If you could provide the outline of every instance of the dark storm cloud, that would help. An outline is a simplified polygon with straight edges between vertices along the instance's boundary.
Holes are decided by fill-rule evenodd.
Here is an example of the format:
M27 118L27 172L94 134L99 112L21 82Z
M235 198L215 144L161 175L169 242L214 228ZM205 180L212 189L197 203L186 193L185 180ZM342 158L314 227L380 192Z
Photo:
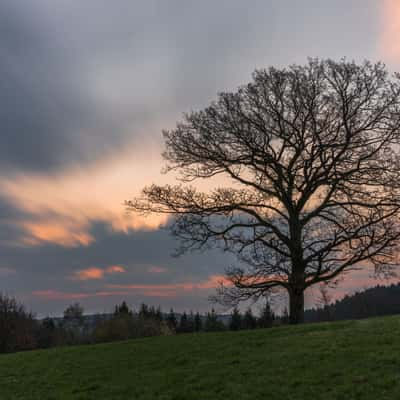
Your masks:
M9 177L14 172L38 176L61 172L67 167L82 163L84 167L109 155L119 154L120 149L131 143L145 154L147 141L160 142L160 129L173 127L182 112L205 106L220 90L233 90L250 79L251 72L257 67L305 62L307 56L369 58L377 33L378 2L371 0L338 0L334 2L279 0L164 1L100 0L1 0L0 5L0 177ZM30 215L0 197L0 290L15 293L39 313L52 312L59 313L70 300L48 301L33 296L31 292L51 290L63 293L91 293L106 289L105 284L169 284L207 279L212 274L219 274L232 260L222 253L191 254L177 259L169 256L176 244L166 231L117 233L104 224L93 223L91 233L96 240L88 246L67 248L44 242L39 246L21 246L22 222L49 218L45 211ZM190 290L183 298L154 298L153 302L184 308L208 308L205 294ZM128 272L121 274L109 274L102 280L77 281L72 278L76 272L89 267L105 268L111 265L123 265ZM109 310L111 305L123 297L94 297L82 300L91 311ZM133 290L128 299L134 304L146 299ZM151 267L164 269L163 273L149 273Z
M2 263L2 247L12 246L13 248L24 234L24 230L20 227L18 223L26 218L27 214L20 210L11 203L8 199L4 198L0 194L0 268Z
M348 43L365 33L361 28L357 34L351 26L355 16L362 19L366 2L337 2L322 13L320 2L312 1L313 6L305 7L299 2L253 1L249 4L241 1L153 1L139 2L123 0L113 2L102 0L79 2L39 0L5 0L0 3L0 166L17 169L50 170L78 162L90 162L116 150L129 140L143 145L145 135L159 136L160 123L171 124L183 111L206 104L215 94L215 90L230 89L249 77L250 72L256 67L272 63L291 62L326 48L328 42L332 55L345 55L338 45ZM358 37L351 39L346 35L350 29ZM298 52L299 44L303 44L302 55ZM340 31L335 25L340 19ZM331 34L329 42L322 41Z

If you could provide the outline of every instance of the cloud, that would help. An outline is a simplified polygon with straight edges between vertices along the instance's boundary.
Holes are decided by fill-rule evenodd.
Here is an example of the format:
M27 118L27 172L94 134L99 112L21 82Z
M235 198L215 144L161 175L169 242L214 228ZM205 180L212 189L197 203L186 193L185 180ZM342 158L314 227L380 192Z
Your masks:
M167 284L111 284L105 286L106 290L97 291L85 293L83 292L67 292L50 289L33 291L31 295L48 300L65 300L84 299L94 297L102 297L119 296L123 295L128 296L132 294L132 291L135 291L143 297L176 297L183 294L181 292L190 292L202 290L214 289L222 282L228 283L224 277L220 275L211 275L208 279L198 282L190 282ZM105 270L93 267L81 271L77 271L76 275L79 280L102 279L105 273L117 272L111 267ZM123 272L119 270L118 272Z
M105 275L109 274L122 273L126 272L126 270L123 266L114 265L103 269L102 268L92 267L80 270L74 272L73 278L81 281L103 279Z
M114 292L100 291L92 293L81 293L77 292L73 293L60 291L50 289L48 290L41 290L32 292L32 295L48 301L53 300L80 300L89 298L102 297L123 296L129 294L128 292Z
M256 67L281 66L295 62L304 63L307 56L360 59L374 57L378 12L381 7L375 0L339 0L325 4L315 1L308 7L301 2L253 0L251 7L239 0L205 1L148 1L144 2L97 0L80 2L44 0L2 0L0 4L0 125L0 243L1 265L17 272L0 278L0 289L12 292L24 299L35 311L59 313L71 298L80 298L89 312L110 309L110 304L124 299L138 305L145 295L148 301L178 308L208 309L207 295L215 282L209 282L210 277L221 275L225 267L235 262L229 255L213 251L202 254L191 254L177 259L169 256L177 243L160 227L168 221L162 217L126 215L122 201L136 196L143 186L152 182L169 183L174 177L160 175L162 143L160 130L172 128L183 112L204 107L215 98L218 91L231 90L247 82ZM89 267L99 269L103 279L71 279L75 271L85 271ZM128 283L155 286L139 289L106 289L105 284L123 285ZM107 272L107 267L124 265L125 273ZM182 285L177 287L159 285Z
M124 1L116 5L109 2L89 0L84 3L52 2L45 0L27 0L23 4L10 0L3 0L0 5L0 23L2 27L0 67L2 82L0 93L0 117L2 132L0 139L0 164L2 168L42 172L58 170L76 164L87 165L121 150L129 143L142 147L158 137L163 123L170 124L187 105L188 96L195 91L202 91L201 99L209 95L209 89L215 92L216 76L211 76L200 85L193 78L206 65L209 69L217 67L220 75L237 42L244 40L250 25L239 34L232 25L248 7L236 6L233 13L223 9L214 14L204 7L194 4L194 8L178 3L147 2L140 5ZM209 17L208 32L215 43L212 51L202 34L203 26L195 14ZM220 12L228 12L233 18L220 19ZM188 17L194 24L181 24ZM232 41L231 34L235 34L237 41ZM206 78L207 70L201 73ZM214 59L219 63L208 63Z
M161 128L172 128L184 111L204 107L222 90L231 90L249 80L251 72L257 67L303 62L308 55L344 56L355 42L362 57L367 53L360 43L368 43L367 23L352 33L355 18L371 18L374 2L370 0L347 2L340 0L329 6L316 4L311 9L289 1L276 2L255 0L251 7L240 1L169 2L147 1L140 4L123 0L116 3L103 0L91 0L77 3L42 0L26 0L24 4L10 0L3 0L0 5L0 21L2 28L0 43L0 72L3 84L0 91L0 166L2 170L0 193L28 216L15 229L24 231L19 242L24 245L41 245L51 242L65 247L88 246L93 240L88 231L92 221L108 222L114 230L126 232L130 229L156 229L166 220L161 218L126 218L122 202L133 197L144 185L154 181L163 183L173 178L160 177ZM313 26L319 29L318 38L303 26ZM337 20L341 25L341 31L337 31ZM346 16L340 11L346 6Z
M93 0L78 2L39 0L14 1L3 0L0 5L0 23L2 27L0 42L0 73L2 80L0 95L0 118L2 129L0 140L0 164L3 168L44 173L58 171L76 164L87 166L131 146L142 148L161 141L160 129L172 127L183 111L204 106L215 97L217 91L232 89L248 80L254 68L269 65L280 65L304 60L308 56L366 56L375 7L372 0L337 1L329 5L316 3L309 7L286 0L279 2L254 0L251 7L240 1L169 1L151 1L141 2ZM354 27L359 17L365 22Z
M0 195L3 200L4 212L13 209L13 215L8 215L8 220L14 220L15 224L22 231L20 242L26 245L40 245L50 242L69 247L89 245L94 239L89 232L92 221L103 221L111 226L113 230L120 232L126 232L132 229L157 229L167 221L167 216L151 216L127 215L123 201L139 194L141 188L153 180L166 181L167 177L157 179L161 167L159 150L152 150L148 149L147 154L135 158L129 150L124 154L106 159L87 168L74 168L53 174L17 174L12 177L0 177ZM147 166L146 161L152 161L152 166ZM2 204L0 201L0 219L1 217ZM128 182L135 182L132 186Z
M19 225L25 230L24 236L20 238L21 244L36 246L48 242L55 243L59 245L67 247L86 246L93 242L94 238L87 231L87 223L83 222L79 223L76 221L57 218L55 220L32 222L23 222Z
M176 290L191 291L197 289L207 289L216 288L220 282L224 282L225 284L229 284L225 277L221 275L211 275L207 280L198 282L189 282L166 284L111 284L107 285L108 288L113 289L121 289L144 290L155 290L162 291L164 290L169 291Z
M126 272L126 269L124 267L116 265L114 265L107 268L105 269L106 273L122 273Z

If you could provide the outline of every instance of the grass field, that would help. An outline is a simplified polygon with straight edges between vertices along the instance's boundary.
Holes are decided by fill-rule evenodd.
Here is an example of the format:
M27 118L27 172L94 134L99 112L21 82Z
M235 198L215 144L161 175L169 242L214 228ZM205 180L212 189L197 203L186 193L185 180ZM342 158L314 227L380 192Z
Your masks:
M151 338L110 344L72 347L5 355L0 355L0 400L27 399L94 399L98 400L139 399L211 400L222 399L313 399L369 400L400 399L400 316L375 319L274 328L267 330L196 334Z

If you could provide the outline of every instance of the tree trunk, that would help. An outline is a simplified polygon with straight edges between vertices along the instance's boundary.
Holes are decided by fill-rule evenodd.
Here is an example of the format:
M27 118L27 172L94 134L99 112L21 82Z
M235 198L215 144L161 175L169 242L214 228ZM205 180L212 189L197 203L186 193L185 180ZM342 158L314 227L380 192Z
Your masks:
M290 307L289 312L289 324L298 324L304 322L304 289L290 289L289 292Z

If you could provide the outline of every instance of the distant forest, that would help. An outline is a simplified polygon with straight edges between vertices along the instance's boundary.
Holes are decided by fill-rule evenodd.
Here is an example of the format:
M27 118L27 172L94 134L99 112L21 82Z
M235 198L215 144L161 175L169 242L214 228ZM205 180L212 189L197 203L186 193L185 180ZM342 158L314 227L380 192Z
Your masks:
M290 323L287 309L280 315L276 315L267 300L258 316L254 315L250 307L242 314L238 308L234 308L230 315L218 315L214 310L202 315L190 312L176 313L171 309L169 313L163 313L161 309L142 304L137 311L130 309L126 302L116 305L113 313L107 314L84 315L83 307L78 303L68 306L61 318L36 319L33 313L27 311L26 307L15 299L0 293L0 353L70 345L110 342L149 336L171 335L184 333L269 328ZM319 307L305 311L305 322L316 322L363 318L393 314L400 314L400 283L392 286L377 286L345 297L339 301L330 304L330 294L321 287L321 297L318 301Z
M395 314L400 314L400 283L389 286L381 286L379 285L351 295L347 295L342 299L334 303L317 308L310 309L305 311L305 322L316 322L334 320L359 319L376 316L381 316Z

